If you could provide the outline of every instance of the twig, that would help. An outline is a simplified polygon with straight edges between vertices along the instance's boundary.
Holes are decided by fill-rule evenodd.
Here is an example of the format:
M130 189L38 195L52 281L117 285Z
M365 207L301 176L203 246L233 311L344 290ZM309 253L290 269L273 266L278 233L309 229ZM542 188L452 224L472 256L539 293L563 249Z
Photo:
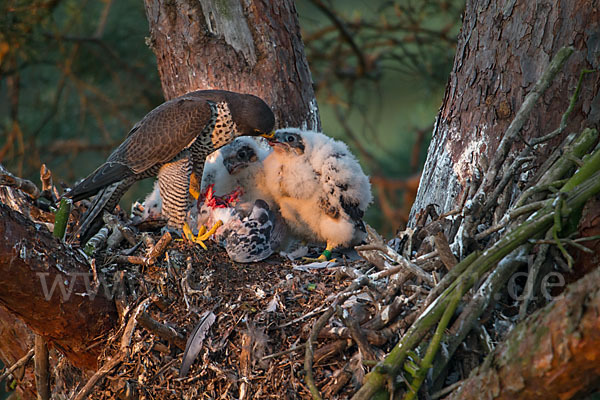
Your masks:
M497 205L499 197L509 183L511 179L513 179L520 169L524 163L533 161L535 158L532 156L520 156L515 159L507 168L499 182L494 189L491 195L486 197L486 201L482 212L485 214L495 206Z
M554 240L556 245L561 252L563 256L567 261L569 271L571 272L574 260L571 255L566 250L558 236L558 234L562 229L562 224L561 220L562 218L561 211L564 204L564 200L560 197L556 199L554 218L554 223L552 229L552 236Z
M314 352L314 362L315 364L323 362L329 358L334 357L342 353L350 346L351 342L348 337L348 339L339 339L332 342L326 344L321 347ZM321 334L318 336L321 337Z
M558 187L560 187L566 183L567 179L563 179L546 184L539 184L530 187L526 190L520 195L518 200L513 207L513 209L517 209L525 204L526 200L530 197L537 193L548 191L552 191L556 192Z
M161 256L165 251L169 243L171 242L172 238L171 234L168 231L163 234L159 240L148 252L148 259L154 260Z
M40 180L42 184L42 191L40 196L48 199L55 204L59 196L55 186L53 185L52 178L52 174L49 168L47 168L46 164L42 164L40 171Z
M533 295L534 290L534 286L542 264L546 258L550 245L548 244L542 244L539 249L537 253L536 257L532 265L529 269L526 283L523 295L523 301L520 306L519 311L519 320L523 320L527 313L529 302ZM546 235L547 240L552 238L552 230L549 230Z
M162 255L165 251L172 238L169 232L165 232L165 233L160 239L147 253L148 255L144 257L138 256L117 255L114 259L115 262L123 264L127 264L127 263L139 265L148 266L153 265L156 261L156 259Z
M356 251L379 251L388 257L389 257L390 261L395 262L399 266L403 267L405 271L409 272L422 279L431 286L435 285L434 284L432 277L415 264L403 257L395 251L390 247L386 245L365 245L361 246L355 246ZM394 268L390 265L386 265L387 268Z
M339 309L341 313L341 319L344 324L348 330L351 338L355 342L358 347L363 359L368 360L377 360L377 358L367 339L366 335L364 331L360 326L358 321L350 316L347 310L343 310Z
M431 291L427 297L422 307L422 310L425 310L434 300L438 298L440 294L446 290L471 264L479 257L480 253L476 251L472 253L464 259L453 268L442 279Z
M596 70L585 70L585 69L581 71L575 91L571 97L569 105L566 111L562 116L560 124L558 128L554 131L544 136L531 140L529 144L530 146L534 146L549 140L559 135L563 132L567 125L567 120L569 116L573 110L578 99L582 84L583 78L586 74L597 72Z
M499 231L503 229L508 225L508 221L500 221L500 223L496 224L477 234L474 237L476 241L479 241L494 233Z
M41 336L36 334L34 340L35 358L34 356L35 379L38 400L46 400L50 399L50 386L49 363L49 357L48 348L45 339Z
M73 398L73 400L82 400L87 397L98 382L109 372L118 365L129 357L130 351L129 347L133 333L137 324L137 317L147 306L147 305L150 300L149 298L142 301L135 309L130 317L122 335L121 340L120 349L118 355L106 363L90 378L86 384Z
M563 142L562 146L559 146L548 159L540 168L541 171L545 171L534 186L542 189L548 185L564 186L567 181L561 180L567 172L571 170L574 164L566 154L570 154L578 158L582 157L592 149L598 138L598 132L590 129L586 129L578 135L573 134L568 136ZM527 189L519 198L515 203L515 208L525 204L525 200L532 195Z
M433 365L434 358L438 351L444 332L450 321L461 299L463 291L461 286L459 285L450 302L447 308L444 312L428 347L424 358L421 363L420 368L417 372L416 376L404 398L406 400L411 400L415 398L423 382L428 371Z
M306 343L301 344L288 349L262 357L261 360L262 361L280 357L280 356L295 352L304 349L306 345Z
M436 392L431 395L431 400L436 400L445 396L453 391L462 385L463 381L459 381L444 388Z
M548 205L548 200L546 199L527 204L522 206L518 208L514 208L508 212L508 218L513 221L515 218L524 214L528 214L538 210Z
M185 337L178 332L173 328L160 323L155 320L146 312L141 312L137 318L137 322L143 327L162 339L166 340L176 346L181 350L185 350L186 346L186 341Z
M66 228L69 217L72 204L72 200L67 198L62 198L60 202L59 208L55 214L55 221L53 233L54 237L58 238L62 240L65 238Z
M368 276L370 280L378 280L383 278L386 277L394 275L400 272L405 271L405 268L402 266L397 266L391 268L380 271L379 271Z
M2 381L9 376L16 370L25 365L29 362L34 355L35 351L34 348L33 348L28 351L28 353L16 362L10 367L1 375L0 376L0 382Z
M0 174L0 186L6 186L13 187L20 190L25 193L30 197L34 199L39 198L41 193L38 187L32 182L26 179L21 178L14 176L10 174Z
M314 355L313 344L317 339L319 333L327 323L329 319L334 313L337 305L342 303L357 289L366 285L368 280L364 275L351 283L344 291L339 294L323 315L320 316L314 324L306 343L304 367L306 383L312 395L313 399L322 399L319 389L315 386L312 368Z
M433 236L434 240L435 247L439 255L439 257L447 269L447 270L451 270L458 262L451 250L447 240L442 230Z
M528 119L531 112L538 100L550 85L556 75L570 56L574 51L574 47L564 47L559 50L541 76L530 93L528 93L516 115L507 129L495 153L494 157L478 191L477 197L485 195L485 191L493 185L501 165L504 161L514 141L525 123Z
M502 260L494 270L487 278L470 301L464 308L452 326L449 334L443 339L445 352L440 353L433 364L434 364L431 376L434 382L444 369L454 353L474 326L480 317L494 299L494 295L504 288L507 282L519 266L527 261L523 258L529 251L531 245L527 244L512 252L509 256Z
M318 400L322 400L322 397L314 382L313 372L312 368L314 351L313 348L313 344L317 339L318 334L322 328L326 325L329 319L335 312L335 307L329 307L329 309L322 315L319 318L315 323L307 340L305 350L305 358L304 362L305 380L313 399Z

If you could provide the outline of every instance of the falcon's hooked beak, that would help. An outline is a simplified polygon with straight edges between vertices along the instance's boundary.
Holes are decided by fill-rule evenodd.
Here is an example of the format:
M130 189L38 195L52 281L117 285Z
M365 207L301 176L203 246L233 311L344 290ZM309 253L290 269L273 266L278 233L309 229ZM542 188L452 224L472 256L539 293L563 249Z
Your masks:
M264 133L260 134L260 136L270 141L274 139L275 137L275 131L273 131L269 133Z

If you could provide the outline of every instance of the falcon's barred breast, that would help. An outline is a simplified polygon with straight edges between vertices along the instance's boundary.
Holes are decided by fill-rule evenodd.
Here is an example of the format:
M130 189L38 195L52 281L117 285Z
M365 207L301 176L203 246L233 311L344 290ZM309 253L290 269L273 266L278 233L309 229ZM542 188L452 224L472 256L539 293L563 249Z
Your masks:
M104 163L83 181L65 195L76 201L97 194L92 205L85 214L79 228L80 242L86 242L102 225L101 217L104 211L112 211L125 191L136 181L158 175L162 207L162 213L167 219L170 227L177 228L182 227L189 204L189 185L191 172L202 177L204 162L207 155L241 135L256 136L269 134L274 126L275 118L269 106L257 96L218 90L204 90L192 92L168 101L155 108L133 127L122 144L116 148Z

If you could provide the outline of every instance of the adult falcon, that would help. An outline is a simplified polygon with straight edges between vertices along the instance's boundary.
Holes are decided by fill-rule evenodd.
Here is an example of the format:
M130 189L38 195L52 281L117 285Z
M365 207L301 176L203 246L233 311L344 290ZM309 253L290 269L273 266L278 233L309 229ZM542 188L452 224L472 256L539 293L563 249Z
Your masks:
M82 220L78 232L80 242L85 243L102 225L102 215L104 211L111 211L131 185L141 179L157 176L162 200L162 214L167 218L169 228L181 228L184 222L189 203L190 174L201 177L206 156L239 136L268 136L274 126L275 118L269 106L256 96L219 90L203 90L191 92L168 101L155 108L133 127L124 142L115 149L105 162L84 180L65 195L77 201L98 193Z

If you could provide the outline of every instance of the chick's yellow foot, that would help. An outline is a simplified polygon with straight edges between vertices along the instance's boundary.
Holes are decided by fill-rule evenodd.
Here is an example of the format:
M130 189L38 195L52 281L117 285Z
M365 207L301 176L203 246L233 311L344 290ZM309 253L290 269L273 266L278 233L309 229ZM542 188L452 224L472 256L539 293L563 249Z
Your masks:
M331 255L332 255L331 251L326 249L322 253L318 258L318 260L323 261L328 261L331 259Z
M330 261L335 262L336 260L335 259L331 259L333 246L332 246L328 244L326 248L321 254L318 258L303 257L303 260L307 262L317 262Z

